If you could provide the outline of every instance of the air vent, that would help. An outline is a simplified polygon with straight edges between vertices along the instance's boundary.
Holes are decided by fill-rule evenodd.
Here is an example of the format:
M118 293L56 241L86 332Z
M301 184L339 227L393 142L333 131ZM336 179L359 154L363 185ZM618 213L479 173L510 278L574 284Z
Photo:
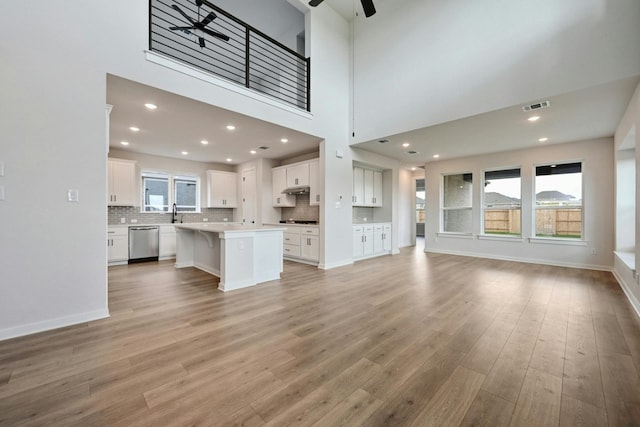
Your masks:
M544 108L548 108L550 106L550 102L548 101L542 101L540 102L523 106L522 108L524 112L527 112L535 110Z
M418 152L413 150L409 150L411 151L407 151L407 154L414 155L414 154L418 154Z
M262 146L260 147L257 148L261 150L266 150L270 148L271 147L264 146Z
M389 140L387 139L382 139L378 141L379 143L384 144L389 142Z

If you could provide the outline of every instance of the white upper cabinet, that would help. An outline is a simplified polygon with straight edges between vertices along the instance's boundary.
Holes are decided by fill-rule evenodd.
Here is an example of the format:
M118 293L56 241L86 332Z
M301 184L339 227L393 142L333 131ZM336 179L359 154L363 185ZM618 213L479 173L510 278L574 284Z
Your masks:
M108 198L108 206L134 206L136 201L135 192L136 186L135 167L136 163L133 161L117 159L108 159L108 187L109 191Z
M382 186L383 181L382 172L380 171L358 167L353 167L353 206L379 207L383 206L383 199Z
M287 187L306 186L310 186L309 162L288 166L286 168L286 181Z
M207 208L237 208L237 189L238 181L236 172L214 171L207 171L207 183L208 187L207 200Z
M309 204L312 206L320 204L320 191L319 160L314 160L309 162L309 175L310 195Z
M272 203L274 207L292 207L296 206L296 200L295 196L280 193L287 187L287 168L285 167L272 168Z

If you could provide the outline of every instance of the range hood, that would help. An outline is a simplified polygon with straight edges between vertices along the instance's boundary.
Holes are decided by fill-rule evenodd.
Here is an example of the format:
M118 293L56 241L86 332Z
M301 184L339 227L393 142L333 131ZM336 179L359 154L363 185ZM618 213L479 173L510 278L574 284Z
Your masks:
M309 194L310 190L310 186L296 186L294 187L289 187L285 189L280 193L283 194L287 194L291 195L302 194Z

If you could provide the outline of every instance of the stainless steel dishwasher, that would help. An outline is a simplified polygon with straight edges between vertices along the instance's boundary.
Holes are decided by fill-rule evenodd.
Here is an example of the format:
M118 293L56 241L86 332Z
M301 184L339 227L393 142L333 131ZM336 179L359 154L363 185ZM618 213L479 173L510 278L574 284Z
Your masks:
M129 263L148 261L157 261L159 257L159 226L131 226L129 229Z

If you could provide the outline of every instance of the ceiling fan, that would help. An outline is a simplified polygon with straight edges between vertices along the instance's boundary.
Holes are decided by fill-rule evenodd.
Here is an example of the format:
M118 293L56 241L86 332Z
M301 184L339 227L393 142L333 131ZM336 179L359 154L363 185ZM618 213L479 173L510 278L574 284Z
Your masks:
M169 30L176 31L181 31L187 34L192 34L193 31L199 31L201 32L225 41L229 41L229 36L207 28L205 27L218 16L212 11L200 21L200 9L203 3L203 0L196 0L195 3L198 8L198 17L196 21L188 15L176 4L172 4L171 7L183 16L192 26L179 26L169 27ZM200 47L205 48L205 40L202 36L198 36L199 43Z
M370 17L373 16L376 12L373 2L373 0L361 0L361 3L366 17ZM317 6L325 0L312 0L308 2L310 6L315 7Z

